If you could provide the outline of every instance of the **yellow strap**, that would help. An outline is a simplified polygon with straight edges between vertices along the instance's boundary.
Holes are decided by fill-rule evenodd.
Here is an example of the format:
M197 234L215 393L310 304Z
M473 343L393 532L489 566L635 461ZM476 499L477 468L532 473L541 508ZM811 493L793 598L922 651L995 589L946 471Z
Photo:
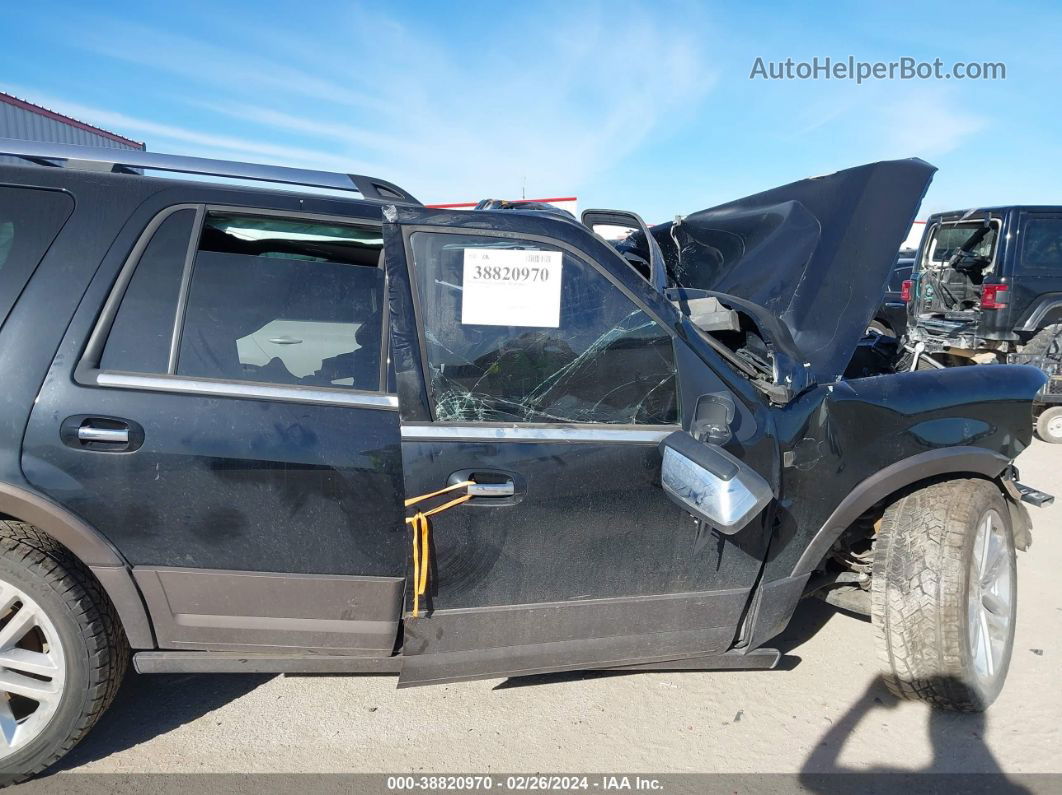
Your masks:
M414 516L405 518L406 523L412 525L412 552L414 569L413 586L413 602L412 617L419 617L419 597L426 593L430 566L429 553L430 517L469 500L472 496L467 493L427 511L418 511ZM427 499L471 485L473 481L464 481L433 492L408 499L404 502L407 507Z
M404 505L408 507L424 500L465 487L474 483L474 481L469 480L453 484L442 489L429 493L410 498L405 500Z

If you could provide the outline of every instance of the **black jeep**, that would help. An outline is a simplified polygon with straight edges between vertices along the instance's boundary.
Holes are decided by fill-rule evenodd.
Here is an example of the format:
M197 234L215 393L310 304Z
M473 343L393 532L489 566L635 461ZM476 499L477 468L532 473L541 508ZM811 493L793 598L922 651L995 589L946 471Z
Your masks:
M1013 459L1030 443L1029 402L1045 380L1037 369L1021 365L843 378L934 169L919 160L879 163L785 186L649 229L632 213L593 211L582 223L559 214L501 209L465 212L426 209L401 188L380 179L116 150L0 140L0 150L36 165L0 167L0 694L0 765L8 781L38 772L74 746L113 699L130 659L138 672L396 672L403 686L582 669L770 669L781 655L769 646L805 595L816 593L873 617L889 684L899 694L957 710L984 710L1004 685L1015 629L1015 550L1030 543L1030 521L1022 502L1049 498L1018 484ZM298 192L150 176L158 171L301 185ZM587 227L612 219L635 228L631 239L614 247Z
M1040 351L1062 328L1062 240L1062 206L1010 206L931 215L917 255L911 282L904 287L908 302L908 347L931 359L930 366L1005 361L1008 353Z
M904 296L908 302L907 352L900 367L935 367L1006 362L1025 363L1040 367L1051 379L1048 388L1038 396L1032 408L1038 434L1049 442L1062 443L1062 347L1062 206L1011 206L933 215L928 221L910 281L904 284Z

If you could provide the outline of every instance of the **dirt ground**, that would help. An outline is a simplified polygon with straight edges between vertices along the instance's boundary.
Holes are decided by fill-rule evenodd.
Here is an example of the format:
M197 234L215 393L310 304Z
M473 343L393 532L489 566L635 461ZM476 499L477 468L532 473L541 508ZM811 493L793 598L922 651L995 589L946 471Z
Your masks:
M59 770L103 773L190 772L646 772L811 772L883 770L950 772L1062 773L1062 527L1062 504L1033 510L1035 544L1019 558L1019 623L1009 681L999 701L984 715L951 715L892 698L879 681L871 625L813 600L805 602L779 644L788 657L784 669L766 672L597 674L489 681L397 691L392 676L130 676L112 709L91 733L59 766ZM1018 461L1024 481L1062 497L1062 448L1037 442Z

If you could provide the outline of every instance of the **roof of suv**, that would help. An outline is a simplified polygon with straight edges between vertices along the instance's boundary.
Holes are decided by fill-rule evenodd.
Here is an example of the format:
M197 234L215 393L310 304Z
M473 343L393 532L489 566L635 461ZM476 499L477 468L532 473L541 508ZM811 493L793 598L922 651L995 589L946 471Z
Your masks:
M421 204L408 191L384 179L364 175L293 168L280 166L172 155L134 150L84 146L0 138L0 155L11 155L36 165L121 174L143 178L142 171L154 171L334 190L355 193L367 201L391 204Z

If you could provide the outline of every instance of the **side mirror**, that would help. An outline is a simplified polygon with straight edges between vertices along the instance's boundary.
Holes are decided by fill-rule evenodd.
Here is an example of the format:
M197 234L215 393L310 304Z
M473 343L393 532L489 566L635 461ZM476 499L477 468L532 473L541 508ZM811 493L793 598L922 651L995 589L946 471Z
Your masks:
M725 535L736 534L767 506L773 496L770 484L749 466L720 448L696 440L686 432L675 432L666 437L660 444L662 456L662 486L669 498L695 516Z

